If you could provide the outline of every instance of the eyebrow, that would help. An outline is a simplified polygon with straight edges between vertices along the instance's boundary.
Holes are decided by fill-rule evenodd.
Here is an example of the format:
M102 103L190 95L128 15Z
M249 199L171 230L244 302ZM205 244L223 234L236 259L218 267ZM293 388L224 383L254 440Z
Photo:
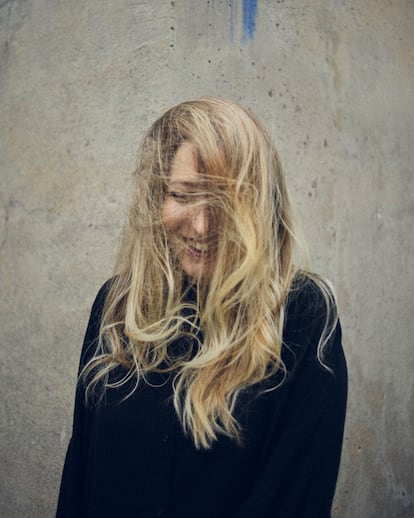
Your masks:
M173 188L180 187L194 189L200 188L200 186L202 186L204 182L200 181L198 182L184 181L176 180L172 180L169 184L170 187L175 187Z

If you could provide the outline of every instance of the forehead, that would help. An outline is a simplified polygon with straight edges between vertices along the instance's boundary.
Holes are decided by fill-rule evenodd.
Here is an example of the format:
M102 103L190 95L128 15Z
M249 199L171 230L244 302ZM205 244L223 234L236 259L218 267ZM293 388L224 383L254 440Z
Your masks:
M183 184L199 183L201 179L201 176L198 170L196 155L196 151L194 145L188 142L184 142L179 146L171 163L171 168L169 178L170 183L185 183Z

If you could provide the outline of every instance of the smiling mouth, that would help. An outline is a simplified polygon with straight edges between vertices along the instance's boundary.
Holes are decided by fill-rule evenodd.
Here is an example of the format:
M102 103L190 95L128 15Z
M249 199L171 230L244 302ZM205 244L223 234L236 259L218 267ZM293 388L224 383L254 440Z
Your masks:
M186 238L182 238L185 245L185 249L193 256L199 258L208 258L212 249L212 247L207 243L194 240Z

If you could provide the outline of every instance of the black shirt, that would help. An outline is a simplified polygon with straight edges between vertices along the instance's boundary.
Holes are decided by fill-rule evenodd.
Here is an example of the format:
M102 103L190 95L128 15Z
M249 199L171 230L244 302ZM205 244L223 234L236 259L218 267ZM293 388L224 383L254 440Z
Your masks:
M132 396L123 400L129 388L108 389L100 405L86 407L84 403L84 387L78 382L75 405L73 432L66 457L58 503L57 518L148 518L152 517L193 518L329 518L339 467L345 414L347 387L347 371L341 343L341 331L339 322L326 349L325 361L330 370L323 367L317 358L316 349L326 315L321 292L311 280L290 294L287 310L282 357L288 369L287 380L279 387L264 393L263 389L274 387L281 378L270 380L243 392L236 407L236 416L243 429L244 445L240 446L223 435L209 450L197 450L189 437L184 435L171 401L172 389L171 380L164 375L153 375L149 384L141 383ZM100 320L108 284L101 288L93 305L81 356L81 367L87 361L98 334Z

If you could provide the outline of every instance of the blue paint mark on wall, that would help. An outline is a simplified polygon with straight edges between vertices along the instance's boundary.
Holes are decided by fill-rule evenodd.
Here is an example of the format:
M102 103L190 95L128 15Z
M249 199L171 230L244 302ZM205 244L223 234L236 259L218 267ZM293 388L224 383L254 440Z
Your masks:
M255 31L256 26L257 4L257 0L243 0L243 31L242 42L245 43L250 39L253 39Z
M236 16L236 0L233 0L231 3L231 8L230 27L230 32L231 42L234 42L234 20Z
M242 0L242 31L241 40L244 45L249 40L253 39L256 28L256 19L258 4L258 0ZM239 0L232 0L229 4L231 9L230 14L230 36L231 42L234 42L238 35L238 27L239 15L238 17L239 10L238 8Z

